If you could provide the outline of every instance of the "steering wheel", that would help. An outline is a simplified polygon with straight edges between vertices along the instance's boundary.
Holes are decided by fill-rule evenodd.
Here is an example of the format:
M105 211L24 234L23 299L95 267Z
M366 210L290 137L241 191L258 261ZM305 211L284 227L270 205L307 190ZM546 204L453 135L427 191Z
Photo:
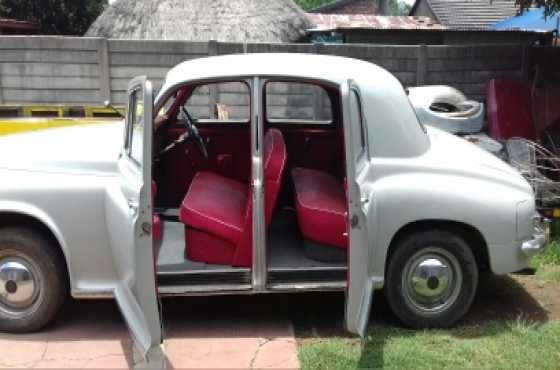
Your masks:
M186 126L186 131L189 137L193 138L196 142L200 150L204 157L204 158L208 158L208 153L206 145L197 128L194 123L194 119L192 117L185 108L184 106L180 106L181 111L185 117L185 119L180 121Z

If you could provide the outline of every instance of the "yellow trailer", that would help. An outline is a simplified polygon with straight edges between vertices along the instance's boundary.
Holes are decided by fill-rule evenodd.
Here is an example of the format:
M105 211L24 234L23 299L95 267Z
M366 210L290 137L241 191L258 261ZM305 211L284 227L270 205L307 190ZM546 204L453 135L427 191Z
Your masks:
M0 136L22 132L39 130L52 128L88 124L96 124L119 121L114 119L84 118L16 118L14 119L0 119Z

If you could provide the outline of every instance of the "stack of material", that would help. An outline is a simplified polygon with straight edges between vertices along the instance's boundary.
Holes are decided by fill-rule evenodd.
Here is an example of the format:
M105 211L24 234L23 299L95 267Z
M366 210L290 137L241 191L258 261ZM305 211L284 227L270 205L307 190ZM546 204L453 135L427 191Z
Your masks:
M423 124L433 126L456 135L460 135L472 143L504 159L504 146L499 142L490 137L483 132L485 128L485 108L484 104L476 101L468 100L464 94L455 88L448 86L421 86L419 87L413 87L408 89L409 99L416 112L419 119Z

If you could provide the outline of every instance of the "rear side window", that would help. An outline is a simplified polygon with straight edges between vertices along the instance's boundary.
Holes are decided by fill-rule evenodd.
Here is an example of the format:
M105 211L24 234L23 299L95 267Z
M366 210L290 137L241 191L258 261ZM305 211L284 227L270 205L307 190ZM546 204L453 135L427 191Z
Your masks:
M357 164L365 155L366 153L366 135L362 109L362 104L360 96L356 90L352 89L350 91L350 103L351 123L355 125L352 129L352 142L354 150L354 159Z
M143 147L144 125L143 91L139 89L134 91L131 95L127 114L129 135L128 138L127 148L128 154L137 164L141 166L143 162Z
M223 123L248 123L250 118L251 103L250 94L250 90L247 84L243 82L220 82L200 85L196 87L191 95L185 103L185 107L193 118L202 124Z
M333 119L332 106L329 96L324 88L318 85L309 83L293 82L277 82L271 81L266 83L265 88L266 110L267 120L272 123L292 123L331 124Z

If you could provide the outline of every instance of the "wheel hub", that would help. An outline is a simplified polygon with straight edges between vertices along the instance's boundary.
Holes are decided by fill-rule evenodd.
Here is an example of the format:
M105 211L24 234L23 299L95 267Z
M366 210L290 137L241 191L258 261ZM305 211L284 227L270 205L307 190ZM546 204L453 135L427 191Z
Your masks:
M422 301L429 302L436 301L441 298L449 286L450 276L450 268L442 261L436 258L431 258L429 259L423 260L418 263L412 273L412 285L414 292Z
M9 309L23 309L31 305L37 297L38 290L38 286L33 267L19 258L7 258L0 261L0 306L4 306Z
M415 255L407 262L402 279L403 289L404 294L409 306L420 314L436 314L443 311L452 305L456 300L459 294L462 283L462 274L457 258L444 249L437 247L428 247Z

